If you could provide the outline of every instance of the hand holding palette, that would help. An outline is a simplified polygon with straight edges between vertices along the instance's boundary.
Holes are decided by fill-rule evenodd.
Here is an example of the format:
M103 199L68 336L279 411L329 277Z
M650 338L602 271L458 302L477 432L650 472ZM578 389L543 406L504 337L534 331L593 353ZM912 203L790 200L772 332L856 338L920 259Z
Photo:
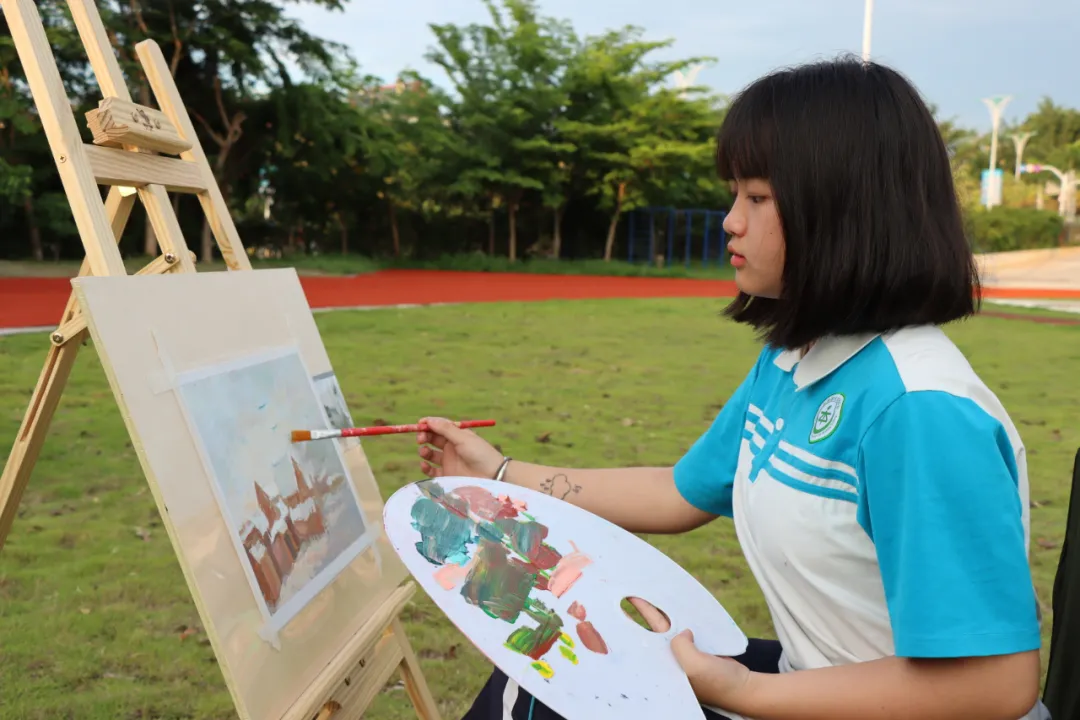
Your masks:
M700 718L705 717L688 681L670 649L671 638L689 627L700 650L729 657L745 652L748 640L714 596L688 573L648 543L600 517L548 495L496 481L449 476L405 486L386 502L383 515L388 538L412 575L462 633L499 668L542 703L569 720L598 720L659 717ZM634 622L619 605L627 597L641 597L669 615L672 627L664 633L653 633Z

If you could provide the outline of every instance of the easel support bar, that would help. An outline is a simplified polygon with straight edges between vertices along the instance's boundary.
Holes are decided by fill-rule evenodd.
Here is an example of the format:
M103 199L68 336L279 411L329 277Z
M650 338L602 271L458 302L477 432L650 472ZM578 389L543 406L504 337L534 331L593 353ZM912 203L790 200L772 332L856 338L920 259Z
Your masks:
M193 162L143 153L85 144L84 150L90 163L97 184L140 188L150 185L160 185L168 191L190 194L206 192L207 184L200 167Z
M77 338L81 338L87 326L82 313L77 310L71 318L62 324L51 334L50 339L54 345L61 346ZM135 275L158 275L173 271L178 267L176 256L171 253L167 253L157 257L147 265L138 271ZM195 258L193 252L189 252L193 263Z

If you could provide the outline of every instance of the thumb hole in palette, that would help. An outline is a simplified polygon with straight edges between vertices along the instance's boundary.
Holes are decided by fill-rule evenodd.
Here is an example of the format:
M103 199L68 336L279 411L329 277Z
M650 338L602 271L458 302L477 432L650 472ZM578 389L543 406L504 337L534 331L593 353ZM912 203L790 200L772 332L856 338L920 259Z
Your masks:
M620 607L626 616L632 621L647 631L660 634L667 634L673 626L669 615L661 608L649 600L636 596L627 596L621 600ZM659 628L654 628L646 615L641 612L635 604L635 600L638 605L644 603L646 612L653 616L653 622L661 624Z

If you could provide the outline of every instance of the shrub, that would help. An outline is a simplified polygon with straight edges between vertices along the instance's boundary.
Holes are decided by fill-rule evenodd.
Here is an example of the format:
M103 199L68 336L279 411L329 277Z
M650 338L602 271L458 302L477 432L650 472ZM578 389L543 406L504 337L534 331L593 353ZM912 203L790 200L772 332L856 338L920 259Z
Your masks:
M989 210L981 207L967 209L965 213L970 241L975 252L994 252L1055 247L1059 245L1065 222L1056 212L1029 208L1014 208L999 206Z

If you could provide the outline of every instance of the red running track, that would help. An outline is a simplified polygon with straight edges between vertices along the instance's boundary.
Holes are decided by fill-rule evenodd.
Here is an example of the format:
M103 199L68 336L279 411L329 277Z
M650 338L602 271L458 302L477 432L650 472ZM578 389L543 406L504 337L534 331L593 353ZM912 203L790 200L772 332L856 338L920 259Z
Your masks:
M668 297L673 298L712 298L733 297L737 291L733 281L700 279L464 272L425 270L389 270L358 276L300 276L302 285L312 309L418 304L632 298ZM40 278L0 278L0 328L7 329L56 326L71 292L70 279L61 277ZM1080 299L1080 290L1039 290L986 288L985 297Z
M357 276L299 276L310 306L314 309L448 303L664 297L732 297L736 293L733 281L667 278L588 276L438 271L432 270L388 270ZM0 278L0 328L19 328L56 326L71 293L70 278L46 277L42 278Z

